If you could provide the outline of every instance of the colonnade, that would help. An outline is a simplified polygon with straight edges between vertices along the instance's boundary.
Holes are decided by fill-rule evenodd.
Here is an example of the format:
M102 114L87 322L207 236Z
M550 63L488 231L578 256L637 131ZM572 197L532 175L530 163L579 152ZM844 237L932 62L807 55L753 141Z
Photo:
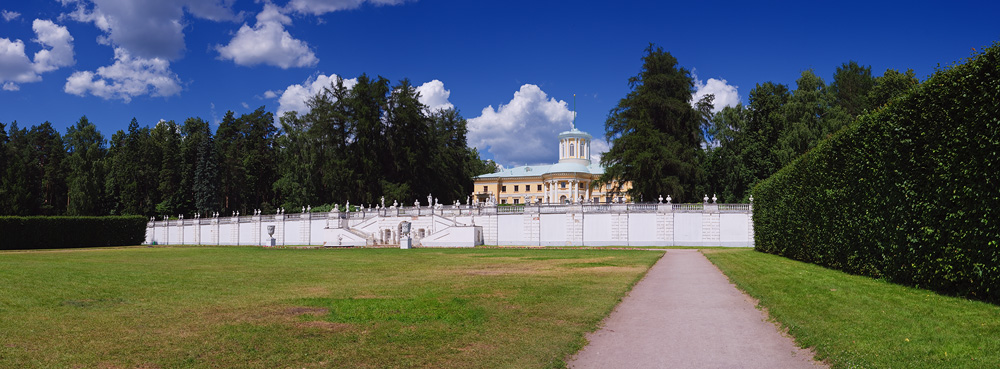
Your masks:
M544 192L543 202L552 203L561 203L561 197L564 196L572 203L577 203L581 201L581 196L584 201L590 198L591 194L590 185L590 181L578 179L551 179L544 181L545 185L543 186ZM568 182L565 189L559 187L559 182ZM580 190L580 184L583 184L584 190Z

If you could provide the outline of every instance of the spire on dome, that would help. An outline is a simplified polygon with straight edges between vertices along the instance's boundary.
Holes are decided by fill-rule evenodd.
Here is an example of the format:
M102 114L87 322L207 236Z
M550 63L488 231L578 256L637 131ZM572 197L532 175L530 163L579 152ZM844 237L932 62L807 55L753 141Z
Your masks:
M576 95L574 92L573 97L573 118L571 122L571 130L575 130L576 129L575 124L575 119L577 114L576 109Z

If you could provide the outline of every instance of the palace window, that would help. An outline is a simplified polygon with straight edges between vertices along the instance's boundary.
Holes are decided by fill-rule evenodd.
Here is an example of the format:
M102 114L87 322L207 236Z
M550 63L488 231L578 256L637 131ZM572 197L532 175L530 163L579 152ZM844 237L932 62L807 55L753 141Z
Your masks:
M514 185L514 192L518 192L519 190L519 185Z
M488 192L488 186L483 186L483 191L484 193Z
M501 204L507 204L507 200L506 199L502 199L501 202Z
M566 188L566 182L560 182L560 187L564 189Z
M519 204L519 199L514 198L516 199L513 200L513 204Z
M575 144L570 144L569 152L569 156L575 156L574 145Z
M542 185L538 184L540 185L537 185L537 191L542 191Z
M506 192L506 186L501 186L501 192Z

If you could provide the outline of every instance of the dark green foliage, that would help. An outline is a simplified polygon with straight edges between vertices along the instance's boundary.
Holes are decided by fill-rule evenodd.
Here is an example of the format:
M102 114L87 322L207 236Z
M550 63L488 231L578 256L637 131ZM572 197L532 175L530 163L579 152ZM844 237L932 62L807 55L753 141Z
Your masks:
M76 125L69 128L66 135L67 165L68 204L65 212L69 215L89 215L93 216L106 214L105 201L105 158L107 154L106 141L95 125L84 116L80 118Z
M0 180L0 210L3 214L16 215L29 215L38 214L41 202L40 177L32 164L33 149L29 141L28 129L19 128L17 122L12 122L10 127L5 146L5 169Z
M0 250L72 248L83 247L139 245L144 241L147 219L141 216L111 216L99 217L77 216L37 217L0 216L0 233L5 239L0 245Z
M162 154L158 176L158 185L159 201L156 205L156 214L177 214L184 211L184 199L190 194L190 190L180 187L182 162L180 149L181 141L180 127L173 121L162 121L157 124L152 131L151 136L153 142L159 146L159 150Z
M246 214L256 209L262 204L274 200L271 189L276 177L276 163L274 141L277 131L272 114L261 107L252 113L244 114L237 118L232 111L228 112L218 127L214 139L218 161L219 187L222 213L230 213L236 211Z
M756 198L754 216L756 249L854 273L970 298L1000 302L1000 222L996 222L1000 199L996 165L1000 162L1000 83L1000 45L995 45L965 63L939 72L901 98L890 99L884 108L862 116L858 120L753 189Z
M475 150L466 146L467 122L455 109L431 111L420 102L420 96L407 79L392 87L386 78L362 75L350 90L339 80L309 100L310 112L302 116L292 111L280 118L281 130L274 123L274 116L263 107L239 116L229 111L213 135L211 123L197 117L189 118L179 125L173 121L158 121L153 128L143 127L134 117L125 131L117 131L107 140L85 116L61 137L48 122L26 129L0 123L0 215L116 215L171 216L196 213L251 214L256 208L271 213L280 205L292 210L307 205L351 202L370 205L379 202L381 197L406 203L431 193L443 203L452 203L471 194L473 176L495 171L495 163L482 161Z
M215 149L210 132L206 132L204 139L197 143L197 153L192 190L194 195L195 210L199 213L207 213L219 209L218 174L218 166L216 160Z
M304 115L289 112L281 118L283 133L277 139L279 161L278 176L273 187L285 208L292 209L310 204L337 203L375 204L380 202L383 195L390 205L394 200L404 203L432 194L443 203L452 203L471 194L473 176L490 172L474 150L466 147L467 121L454 109L431 112L420 101L415 89L407 79L392 87L385 78L362 75L350 90L345 87L342 80L337 81L309 100L310 112Z
M871 66L860 66L856 61L850 61L837 68L834 75L834 80L830 87L835 100L836 104L844 109L852 117L856 117L872 106L869 100L869 94L875 84L875 78L871 75Z
M748 189L767 178L847 125L856 114L872 107L880 107L888 100L905 93L917 83L911 71L903 75L889 69L884 76L872 79L869 67L862 67L853 61L838 67L833 84L828 85L810 70L803 71L793 91L784 85L767 82L757 85L750 93L749 106L726 107L712 117L708 132L710 145L704 166L708 177L707 191L718 194L722 202L746 201L749 195Z
M886 105L891 98L904 94L919 84L919 80L915 77L915 73L911 68L904 73L901 73L893 69L887 69L883 76L877 77L871 90L868 91L868 102L872 107L877 108Z
M67 194L66 190L65 161L66 153L61 135L47 121L37 126L32 127L28 133L29 145L29 170L37 171L38 184L41 192L41 202L37 214L50 215L62 214L65 210Z
M679 66L677 60L669 53L650 44L645 51L642 68L639 74L629 79L630 91L610 113L605 125L606 138L612 145L609 151L602 156L601 163L606 169L599 182L603 184L619 185L630 181L632 186L628 194L635 199L653 199L660 195L671 195L679 201L692 201L700 197L695 187L703 178L703 171L701 166L703 134L701 128L704 121L702 113L692 107L691 102L694 82L689 71Z
M108 153L108 172L105 184L105 191L111 199L111 214L134 215L150 215L155 214L156 206L160 201L159 189L159 172L162 162L162 154L159 146L154 143L151 137L151 130L147 127L140 127L137 120L133 118L128 127L128 132L118 131L112 136Z

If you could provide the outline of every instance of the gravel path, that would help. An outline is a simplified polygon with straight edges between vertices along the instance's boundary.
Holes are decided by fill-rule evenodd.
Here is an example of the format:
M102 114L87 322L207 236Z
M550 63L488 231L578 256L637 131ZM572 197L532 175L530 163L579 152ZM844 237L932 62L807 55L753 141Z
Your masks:
M814 361L811 352L796 347L791 338L781 334L773 323L768 322L764 313L756 309L752 300L730 283L726 277L697 250L671 249L657 262L604 322L604 327L588 336L590 343L568 363L571 368L824 368L824 364Z

